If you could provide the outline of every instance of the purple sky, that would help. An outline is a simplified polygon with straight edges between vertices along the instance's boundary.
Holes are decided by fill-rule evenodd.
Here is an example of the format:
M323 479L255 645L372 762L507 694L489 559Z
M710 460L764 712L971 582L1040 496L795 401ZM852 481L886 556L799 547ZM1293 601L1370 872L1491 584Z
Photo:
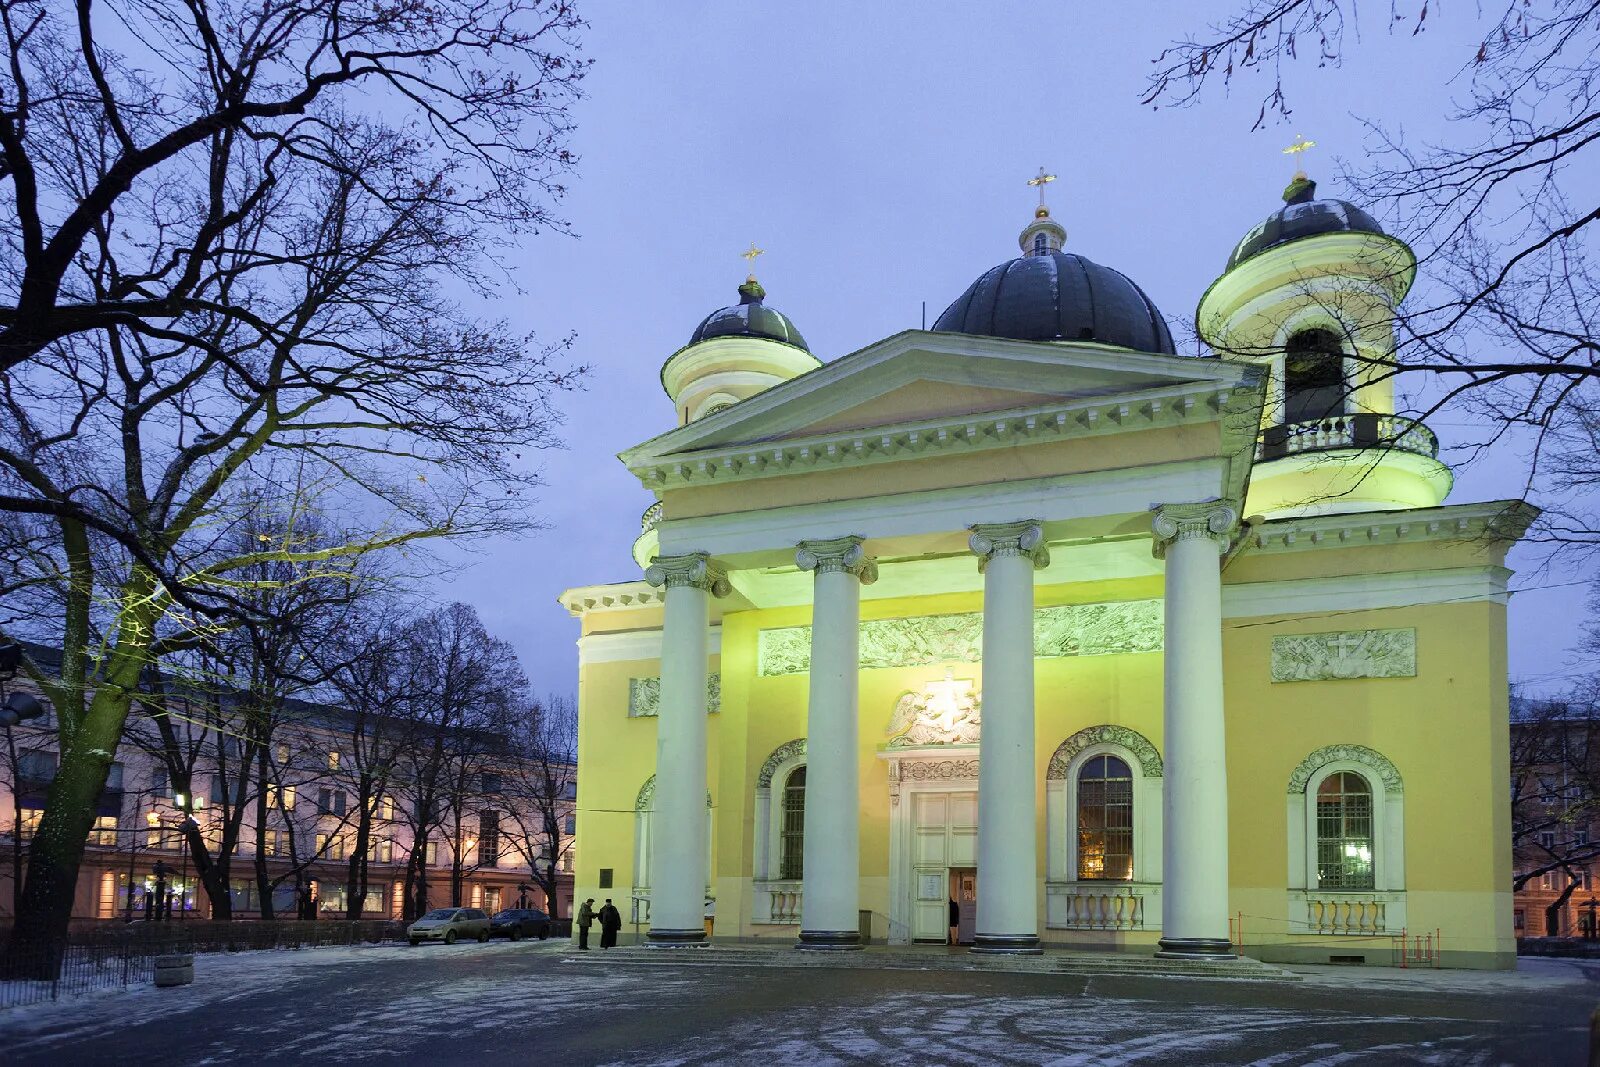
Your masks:
M1447 80L1476 49L1474 11L1458 5L1431 17L1427 34L1388 33L1379 11L1343 68L1291 70L1292 123L1250 133L1264 86L1248 78L1188 109L1154 111L1137 103L1152 59L1170 38L1231 5L817 4L686 3L588 6L587 53L597 61L576 114L582 164L563 209L579 236L530 239L517 260L522 294L507 313L549 338L575 332L578 358L596 368L586 392L566 398L568 450L546 456L547 485L536 507L550 529L518 541L480 545L440 593L474 603L491 629L514 642L538 690L575 691L577 625L554 600L564 587L639 578L628 552L650 497L614 458L618 451L672 427L674 410L659 385L658 370L710 310L734 302L751 240L768 251L757 267L770 304L791 316L818 356L828 361L919 322L925 300L930 323L980 272L1012 256L1035 195L1024 183L1043 164L1060 176L1048 198L1073 250L1134 277L1179 329L1238 238L1274 208L1293 167L1279 151L1302 131L1320 145L1306 160L1324 195L1346 195L1333 178L1336 157L1360 165L1364 118L1378 119L1423 140L1443 139L1454 87ZM1517 594L1511 612L1511 673L1546 690L1576 672L1571 650L1586 591L1568 585ZM1452 503L1515 494L1521 467L1512 455L1459 473ZM1523 554L1514 587L1573 580L1535 573ZM1460 435L1447 416L1429 421L1443 442Z

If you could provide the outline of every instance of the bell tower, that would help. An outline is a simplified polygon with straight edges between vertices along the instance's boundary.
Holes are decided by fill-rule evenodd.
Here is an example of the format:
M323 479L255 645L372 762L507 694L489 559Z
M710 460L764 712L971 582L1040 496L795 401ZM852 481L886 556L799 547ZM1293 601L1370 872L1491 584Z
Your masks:
M1317 198L1316 183L1300 170L1284 191L1284 205L1247 233L1237 244L1222 275L1206 290L1197 310L1197 331L1221 358L1261 364L1269 373L1268 391L1246 512L1271 518L1433 507L1443 502L1453 482L1448 468L1437 459L1437 439L1423 424L1395 412L1395 313L1414 280L1417 260L1407 245L1386 233L1366 211L1342 200ZM1289 151L1302 151L1311 144L1303 141Z

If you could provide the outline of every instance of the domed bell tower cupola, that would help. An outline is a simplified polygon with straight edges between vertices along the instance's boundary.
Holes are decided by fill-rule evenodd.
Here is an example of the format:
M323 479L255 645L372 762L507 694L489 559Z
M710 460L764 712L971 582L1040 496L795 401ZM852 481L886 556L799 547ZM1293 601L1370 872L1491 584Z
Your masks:
M1067 234L1064 228L1052 218L1044 200L1045 185L1056 180L1056 175L1048 174L1042 166L1038 175L1028 181L1028 185L1038 187L1040 201L1035 209L1033 219L1019 234L1019 245L1025 257L1038 257L1061 251L1064 246Z
M1263 364L1269 372L1268 394L1245 513L1269 518L1408 509L1440 505L1452 486L1451 472L1437 458L1437 440L1423 424L1396 413L1394 390L1395 312L1413 282L1417 261L1407 245L1386 233L1369 213L1346 201L1317 197L1317 183L1300 170L1283 192L1284 205L1244 235L1230 254L1224 271L1202 297L1197 313L1198 332L1221 358ZM1302 140L1288 151L1298 153L1312 144Z
M700 322L686 345L670 357L661 370L661 383L676 407L679 426L716 413L757 393L820 366L822 362L812 355L798 329L786 315L765 304L766 292L752 272L738 289L739 303L715 310ZM752 262L762 251L753 245L743 255Z

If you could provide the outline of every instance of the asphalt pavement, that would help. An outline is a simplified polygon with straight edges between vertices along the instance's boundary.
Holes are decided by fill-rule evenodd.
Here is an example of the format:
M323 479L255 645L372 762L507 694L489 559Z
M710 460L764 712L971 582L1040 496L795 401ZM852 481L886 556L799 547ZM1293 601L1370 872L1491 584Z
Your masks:
M198 956L195 986L174 990L140 988L0 1013L0 1059L9 1065L268 1064L299 1062L433 1064L822 1064L1252 1064L1579 1064L1585 1062L1588 1015L1600 997L1600 969L1575 963L1526 961L1516 973L1402 972L1385 969L1308 968L1297 983L1142 977L686 965L641 948L579 957L561 943L408 947L391 946Z

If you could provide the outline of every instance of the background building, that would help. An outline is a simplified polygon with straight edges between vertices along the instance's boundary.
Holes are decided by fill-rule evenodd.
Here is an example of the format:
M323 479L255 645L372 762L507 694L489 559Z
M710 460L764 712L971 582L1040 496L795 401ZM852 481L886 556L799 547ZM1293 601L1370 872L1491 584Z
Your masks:
M430 739L442 754L432 815L423 827L416 816L419 784L411 756L403 754L381 767L359 757L372 754L376 725L341 708L302 701L285 701L269 748L253 767L240 767L242 739L225 725L205 726L216 697L178 692L174 717L193 727L177 746L189 771L187 790L175 784L168 755L174 746L147 715L132 718L98 805L96 822L78 879L73 916L78 919L143 918L160 884L172 891L171 916L210 917L213 908L182 827L192 818L211 856L219 854L230 813L239 808L237 837L226 877L233 918L261 917L264 877L274 918L327 917L347 917L350 887L362 881L352 865L364 802L369 811L362 918L403 918L409 877L414 908L459 904L492 910L530 905L562 917L570 916L576 828L574 768L520 759L506 751L503 737L458 729ZM17 872L25 869L28 840L42 818L48 786L57 769L56 722L50 717L14 727L0 762L0 854L0 916L13 915ZM533 869L548 877L554 856L556 899L550 902ZM395 722L388 727L395 744L419 740ZM53 660L46 650L32 648L36 663ZM411 865L420 838L423 855ZM5 684L27 689L21 678Z

